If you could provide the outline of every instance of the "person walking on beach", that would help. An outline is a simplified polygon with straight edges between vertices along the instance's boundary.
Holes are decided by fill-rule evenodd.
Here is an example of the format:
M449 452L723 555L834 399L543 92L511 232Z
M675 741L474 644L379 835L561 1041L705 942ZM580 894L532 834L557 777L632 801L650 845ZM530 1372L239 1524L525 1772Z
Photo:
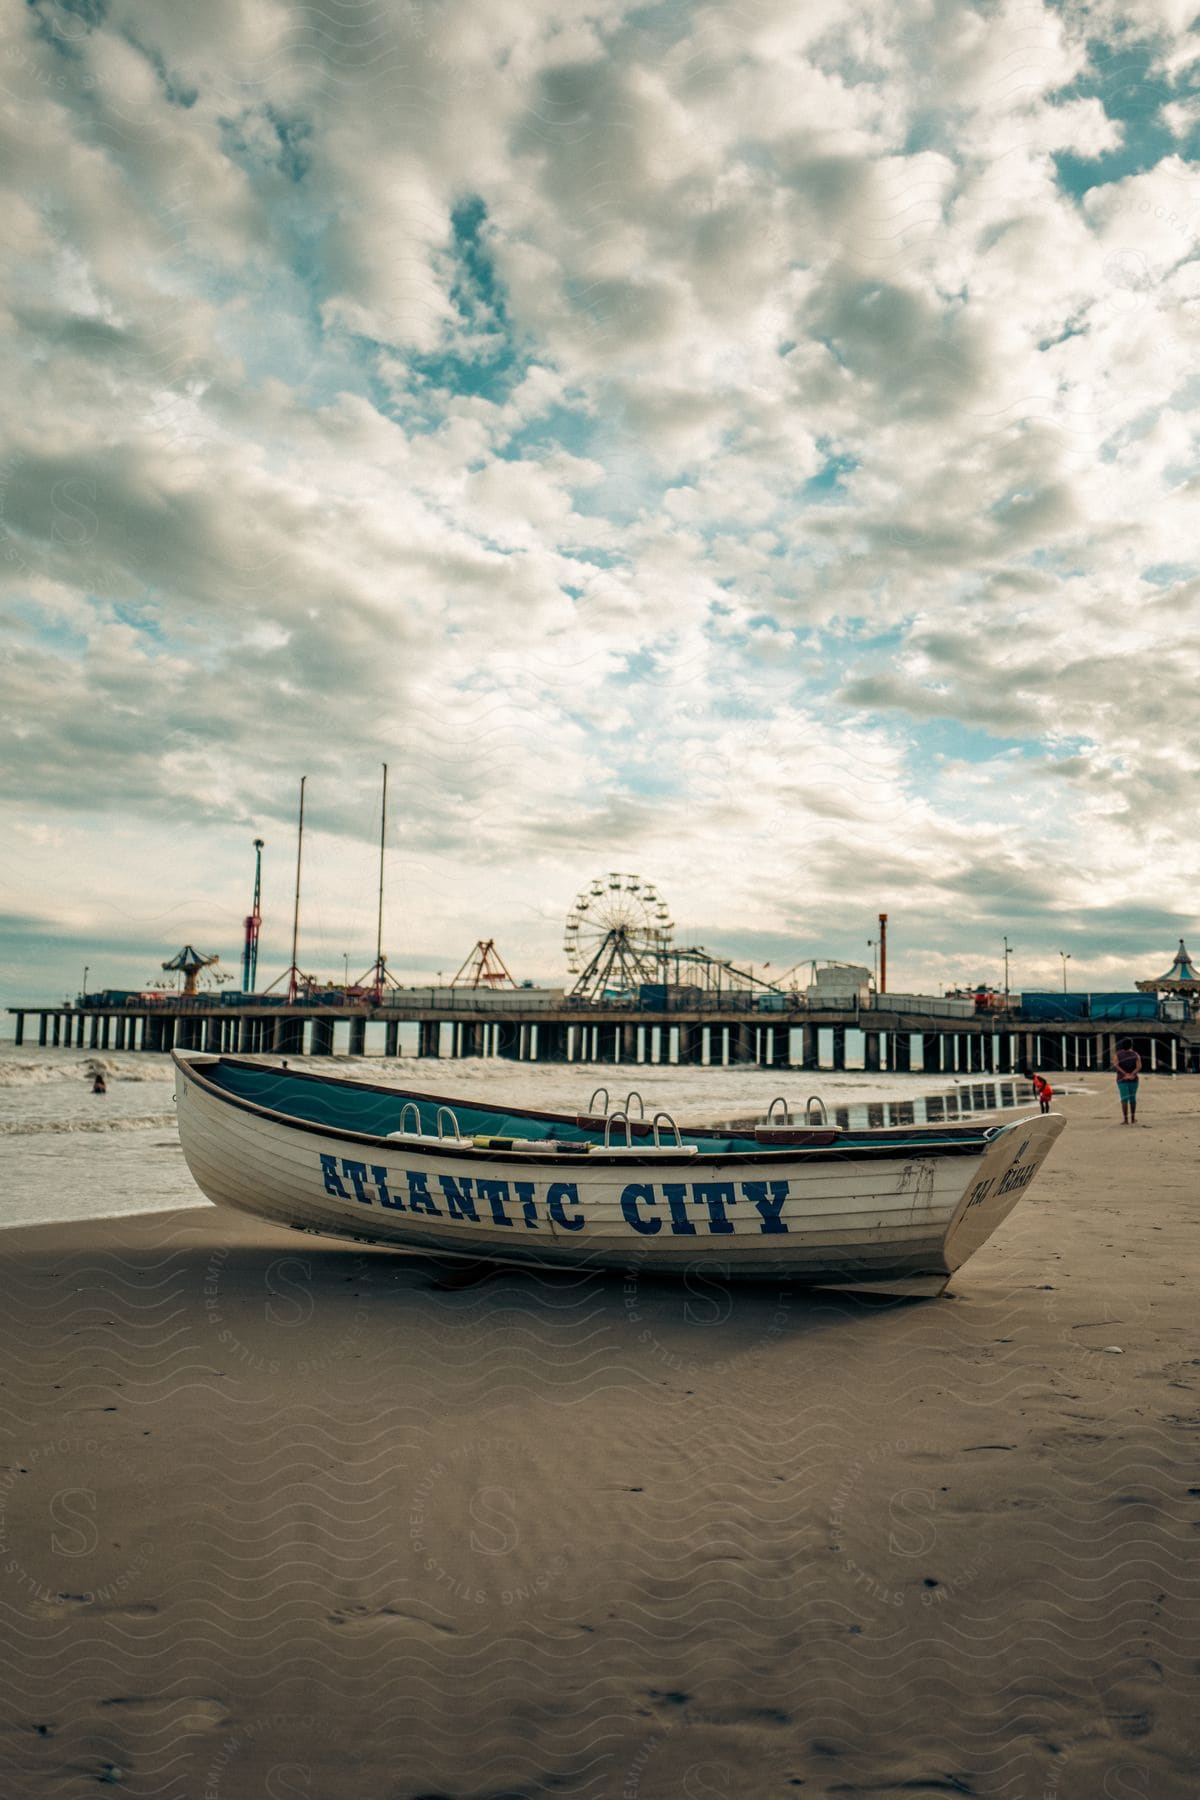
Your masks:
M1113 1058L1113 1064L1116 1074L1118 1095L1121 1103L1123 1124L1136 1124L1136 1115L1139 1075L1143 1061L1134 1049L1130 1039L1123 1039L1118 1042Z

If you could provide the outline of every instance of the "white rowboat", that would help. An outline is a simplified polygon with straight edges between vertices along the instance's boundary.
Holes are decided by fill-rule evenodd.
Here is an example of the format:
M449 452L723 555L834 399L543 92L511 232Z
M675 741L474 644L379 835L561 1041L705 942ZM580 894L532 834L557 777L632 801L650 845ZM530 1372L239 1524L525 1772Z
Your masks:
M174 1053L180 1143L195 1181L210 1199L300 1231L480 1260L682 1274L701 1265L725 1276L931 1295L992 1235L1027 1189L1065 1123L1060 1114L1025 1116L1006 1123L905 1127L859 1131L778 1122L732 1136L719 1127L678 1128L661 1113L654 1122L493 1107L228 1058Z

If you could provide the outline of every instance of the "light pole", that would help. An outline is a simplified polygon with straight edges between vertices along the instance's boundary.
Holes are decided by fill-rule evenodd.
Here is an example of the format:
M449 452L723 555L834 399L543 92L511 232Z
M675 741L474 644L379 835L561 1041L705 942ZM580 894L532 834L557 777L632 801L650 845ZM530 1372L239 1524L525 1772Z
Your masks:
M1006 1012L1009 1008L1009 996L1010 992L1009 977L1009 960L1014 948L1009 944L1006 933L1003 940L1004 956L1004 986L1005 1006Z
M348 953L343 953L344 967L344 986L348 988Z
M86 998L88 987L89 966L84 964L83 975L82 995Z
M1058 953L1062 961L1062 975L1063 993L1067 992L1067 971L1066 964L1071 958L1070 953L1060 952Z

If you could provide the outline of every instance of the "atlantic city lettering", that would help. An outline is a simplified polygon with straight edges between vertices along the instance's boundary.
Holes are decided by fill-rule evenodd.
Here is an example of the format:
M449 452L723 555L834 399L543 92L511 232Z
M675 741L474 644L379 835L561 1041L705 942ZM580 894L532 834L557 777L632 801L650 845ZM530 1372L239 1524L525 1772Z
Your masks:
M577 1183L560 1181L546 1183L432 1175L408 1169L397 1175L383 1166L322 1154L319 1159L326 1195L385 1210L509 1228L579 1231L586 1226ZM762 1235L785 1234L789 1229L781 1214L790 1189L787 1180L628 1183L620 1193L619 1208L623 1223L638 1236L652 1236L664 1231L674 1236L725 1235L735 1233L734 1212Z

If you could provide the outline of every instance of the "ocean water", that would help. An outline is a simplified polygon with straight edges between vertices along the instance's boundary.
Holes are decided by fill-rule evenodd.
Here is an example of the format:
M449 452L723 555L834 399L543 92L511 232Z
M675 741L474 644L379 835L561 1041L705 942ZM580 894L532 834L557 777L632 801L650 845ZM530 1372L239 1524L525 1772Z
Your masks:
M184 1164L175 1131L172 1063L163 1055L18 1048L0 1043L0 1228L207 1205ZM812 1094L821 1097L832 1121L857 1126L959 1117L1030 1102L1028 1086L1012 1079L824 1072L750 1068L515 1063L497 1059L337 1058L293 1060L295 1067L434 1093L575 1112L584 1110L594 1089L607 1086L611 1107L622 1105L630 1088L640 1092L648 1115L662 1107L684 1122L716 1122L763 1117L777 1095L799 1114ZM108 1093L94 1096L90 1083L96 1068L105 1071Z

